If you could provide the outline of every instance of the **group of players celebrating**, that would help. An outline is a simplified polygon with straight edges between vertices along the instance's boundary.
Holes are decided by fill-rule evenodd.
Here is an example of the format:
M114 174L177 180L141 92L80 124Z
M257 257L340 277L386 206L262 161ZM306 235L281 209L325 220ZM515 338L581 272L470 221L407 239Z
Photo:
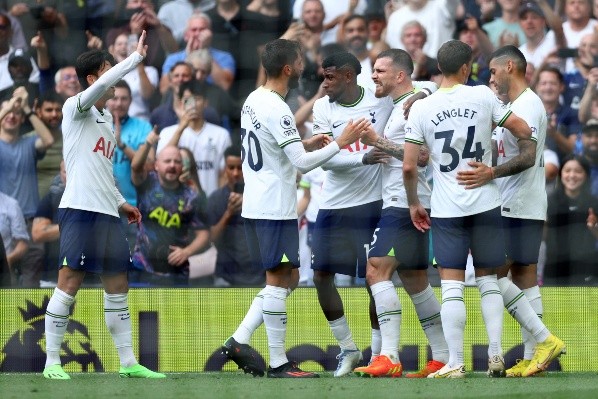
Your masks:
M439 89L431 82L412 82L413 63L406 51L393 49L382 52L375 61L372 78L376 86L375 93L356 84L361 68L358 60L346 51L333 54L323 61L325 96L314 103L314 136L302 141L284 97L304 71L300 44L280 38L267 44L261 58L268 81L248 96L241 115L243 173L246 184L242 209L252 261L266 269L266 286L256 296L240 326L223 345L223 352L248 374L279 378L314 378L318 374L304 371L285 357L286 299L298 283L299 262L296 195L296 168L303 173L320 166L327 171L313 239L313 269L319 304L341 349L336 378L351 373L371 377L400 377L403 373L398 351L402 307L390 277L396 269L414 306L433 353L424 369L405 376L415 378L464 378L463 340L466 315L463 295L466 260L471 251L489 342L488 374L494 376L528 377L546 369L549 363L565 351L565 345L541 322L542 304L536 280L536 266L546 205L542 153L546 131L546 116L539 98L530 90L524 78L526 62L520 51L512 46L502 47L490 57L491 88L464 86L472 64L472 48L458 40L444 43L437 56L443 78ZM96 50L80 55L75 68L85 90L65 102L63 127L67 184L61 204L61 264L57 286L46 309L45 325L47 358L43 376L50 379L71 379L62 368L59 355L71 307L86 272L100 273L105 288L104 307L105 318L119 355L121 378L162 378L166 376L139 365L133 353L126 274L131 260L118 212L127 214L130 224L139 222L141 215L115 188L111 160L94 149L99 141L115 143L111 114L104 109L106 101L114 95L113 85L143 60L147 50L143 31L135 52L118 65L108 53ZM353 339L334 280L336 273L366 278L372 331L372 358L367 366L357 367L363 358ZM524 359L506 370L501 345L504 306L521 325L525 347ZM433 224L433 252L442 278L442 306L436 298L427 278L429 231ZM253 333L263 322L268 336L269 368L264 370L249 343ZM424 174L428 164L432 164L434 187L431 191Z
M266 269L266 287L257 294L237 331L222 345L223 352L248 374L278 378L314 378L318 374L304 371L287 359L284 348L287 317L285 300L298 283L295 168L304 173L321 165L326 172L312 243L312 265L319 303L341 350L335 378L353 373L366 377L401 377L404 371L399 358L401 304L391 277L396 269L416 311L431 348L432 358L421 371L405 374L409 378L461 378L465 376L463 343L466 315L463 292L468 254L472 255L481 301L481 309L488 335L488 376L527 377L542 372L566 347L542 322L542 302L536 279L536 267L547 205L542 157L547 125L542 103L525 81L526 60L515 46L505 46L490 56L490 86L465 87L472 65L472 50L467 44L453 39L440 48L437 59L443 77L439 89L431 82L412 82L413 62L405 50L391 49L379 54L373 67L374 92L356 84L361 68L357 58L346 52L335 53L323 60L325 97L316 101L313 108L313 137L302 141L283 97L296 85L303 68L301 50L296 43L278 39L266 45L262 60L268 81L247 98L242 113L243 172L246 185L243 210L252 259ZM366 278L372 331L372 356L367 366L358 367L363 358L352 337L334 279L336 273ZM524 359L507 369L502 354L503 305L521 326L525 350ZM253 333L263 322L266 328L270 358L268 370L262 368L249 342ZM442 302L438 301L428 281L429 232L432 225L434 258L441 276ZM433 171L434 190L429 187L425 173L429 163Z

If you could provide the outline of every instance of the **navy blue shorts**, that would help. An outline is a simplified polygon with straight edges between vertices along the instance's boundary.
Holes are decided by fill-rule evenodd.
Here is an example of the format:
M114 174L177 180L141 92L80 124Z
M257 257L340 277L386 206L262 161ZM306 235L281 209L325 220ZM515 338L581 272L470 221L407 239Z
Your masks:
M132 264L131 254L123 225L120 218L100 213L62 207L59 211L60 247L59 258L59 268L66 266L72 269L99 274L113 274L127 272Z
M341 209L319 209L312 240L312 269L337 274L343 274L361 278L365 277L367 258L370 243L373 233L380 218L382 201L377 201L363 205Z
M432 218L432 227L433 249L436 262L439 267L465 270L469 251L471 251L474 266L478 268L495 268L505 264L504 236L500 211L500 207L478 214L453 218Z
M293 268L299 268L299 243L298 224L296 219L290 220L244 219L245 232L252 264L254 267L269 270L279 266L281 263L290 262Z
M537 264L540 245L542 240L544 221L540 220L522 219L516 218L502 217L505 240L505 249L507 258L519 265L524 265Z
M370 245L369 258L376 257L392 256L396 258L399 263L398 270L426 270L428 266L429 254L429 232L422 233L416 229L412 222L409 209L404 208L390 207L382 210L381 218L375 231Z

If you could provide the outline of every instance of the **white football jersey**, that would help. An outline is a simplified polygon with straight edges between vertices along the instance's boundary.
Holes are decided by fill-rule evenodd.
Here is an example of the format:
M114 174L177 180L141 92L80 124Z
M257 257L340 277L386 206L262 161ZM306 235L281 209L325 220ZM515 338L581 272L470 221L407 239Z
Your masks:
M408 208L408 205L404 186L403 177L402 161L392 157L387 164L382 164L382 188L383 208L393 207ZM396 144L405 144L405 126L407 121L404 117L403 105L408 98L417 91L413 90L402 95L394 101L394 108L384 129L384 137ZM419 167L418 182L418 196L422 205L429 210L430 205L431 189L428 183L425 175L427 167Z
M320 166L303 175L300 183L302 187L309 188L311 197L310 201L305 212L306 219L310 222L315 222L319 211L322 186L325 178L325 172Z
M185 128L178 143L178 147L183 147L189 149L193 154L195 159L199 180L202 188L207 196L219 188L219 178L221 173L225 167L224 152L231 144L231 140L230 135L227 130L219 126L204 121L204 124L200 131L196 131L189 127ZM157 149L158 153L167 145L179 125L174 125L164 128L160 134L160 138Z
M242 217L256 219L285 220L297 218L297 197L296 170L283 150L285 146L293 142L301 142L292 112L281 96L273 91L260 87L254 91L247 97L241 112L241 122L242 164L245 186L242 209Z
M94 104L104 95L106 88L112 86L144 59L139 53L133 52L128 58L117 64L102 75L94 84L82 92L66 100L63 106L63 119L62 123L63 143L63 156L65 163L67 178L66 187L60 203L59 207L77 209L101 213L119 217L118 209L125 201L116 186L113 174L112 160L116 146L116 141L113 129L113 119L111 113L106 109L99 111Z
M340 152L322 166L326 173L325 181L323 185L320 209L341 209L366 204L381 199L381 171L380 164L372 165L364 165L361 160L365 154L374 148L363 144L359 140L343 148ZM381 134L393 108L393 103L391 97L376 98L373 91L361 87L361 96L352 104L340 104L336 102L330 103L328 95L315 102L313 109L313 134L329 134L335 139L341 135L349 120L356 121L361 118L365 118L372 122L374 129Z
M515 175L500 178L496 180L501 193L502 201L502 215L506 217L541 220L546 219L547 203L543 150L545 143L547 123L547 116L541 100L529 87L510 104L510 110L518 116L525 120L532 131L532 140L537 141L535 165ZM494 138L497 142L498 152L497 165L504 164L519 154L519 149L517 143L518 139L505 128L499 127L494 130Z
M492 155L492 125L494 121L500 127L511 113L498 99L488 87L457 85L451 88L440 89L429 97L415 102L411 109L405 131L405 141L419 144L425 144L429 147L433 171L433 188L431 200L431 216L440 218L459 217L481 213L500 206L501 201L497 184L492 181L479 188L467 190L456 181L457 171L470 169L468 161L477 160L491 167Z

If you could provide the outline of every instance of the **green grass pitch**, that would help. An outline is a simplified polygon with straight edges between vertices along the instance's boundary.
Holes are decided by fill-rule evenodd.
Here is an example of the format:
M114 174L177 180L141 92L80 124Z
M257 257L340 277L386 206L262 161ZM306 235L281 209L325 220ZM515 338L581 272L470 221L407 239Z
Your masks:
M122 398L192 398L303 399L318 398L335 399L362 398L394 398L398 399L427 398L449 399L454 398L534 398L541 399L598 398L598 373L571 373L555 372L539 377L520 379L491 379L482 373L469 373L467 378L459 380L412 380L404 378L394 379L367 379L351 376L339 379L333 378L331 373L321 373L321 378L300 380L256 378L237 372L216 373L172 373L164 380L143 380L121 379L114 373L73 373L70 381L45 380L41 374L22 374L0 373L0 398L5 399L53 398L67 399L72 398L101 398L105 399Z

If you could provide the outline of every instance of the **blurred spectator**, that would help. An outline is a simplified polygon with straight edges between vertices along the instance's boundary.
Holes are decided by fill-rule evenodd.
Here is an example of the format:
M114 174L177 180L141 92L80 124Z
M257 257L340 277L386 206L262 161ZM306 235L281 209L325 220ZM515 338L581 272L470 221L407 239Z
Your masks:
M563 94L563 103L569 105L573 110L578 110L580 106L580 102L586 88L586 82L588 81L591 69L594 68L594 60L598 55L598 35L591 33L582 37L579 43L576 57L567 59L567 64L571 63L572 67L567 69L568 72L564 74L565 90Z
M187 148L179 148L181 154L182 168L182 172L179 181L186 186L190 187L200 195L201 209L205 210L207 203L207 197L200 183L197 171L197 164L192 151ZM203 214L199 216L202 221L207 220L207 215Z
M179 96L181 101L184 105L184 111L178 124L166 128L161 132L157 150L158 155L165 146L175 146L188 148L192 151L196 161L199 178L201 186L208 196L220 186L224 179L224 150L231 145L231 139L229 134L225 129L205 121L204 112L206 105L206 85L194 80L181 85Z
M500 16L491 21L481 25L485 32L486 31L491 42L495 48L499 48L509 44L519 47L526 42L526 38L519 22L519 11L521 0L497 0L500 12Z
M210 122L215 123L225 128L230 132L237 131L240 125L240 106L233 98L230 93L224 90L219 86L212 84L207 84L206 81L211 72L212 62L212 57L208 49L200 49L192 52L188 55L186 61L193 66L194 78L201 82L206 82L206 97L209 107L214 109L218 113L219 122L213 122L206 114L206 119Z
M39 197L41 198L47 194L56 177L60 172L60 164L62 159L63 141L61 126L63 117L62 108L64 101L60 96L52 91L50 91L41 95L37 103L35 111L37 115L50 131L54 140L52 146L47 149L44 157L37 162L37 176ZM37 133L33 131L27 134L34 137Z
M65 16L58 9L59 1L55 0L45 0L41 2L37 0L4 0L3 5L10 14L18 19L22 27L26 42L29 43L38 31L42 31L47 37L48 40L52 39L55 33L62 36L67 34L68 25Z
M598 220L594 212L598 207L598 198L591 195L589 182L590 174L590 165L586 159L577 155L572 155L564 159L559 175L559 184L556 190L548 199L548 208L546 226L547 236L547 251L546 266L544 272L544 283L552 285L596 285L598 274L598 252L596 248L596 240L598 236Z
M148 46L147 55L144 60L143 64L161 70L163 64L168 54L175 52L179 49L178 45L169 28L162 24L155 13L153 4L151 0L126 0L125 7L120 10L116 23L116 27L110 29L106 35L105 42L111 44L115 43L116 37L122 34L127 35L131 43L136 43L143 29L146 31L146 42L160 44ZM128 53L134 51L135 45L131 44Z
M546 184L546 189L547 195L552 194L556 188L560 166L560 162L557 153L549 149L545 148L543 152L544 156L544 161Z
M182 172L182 161L179 149L173 146L168 146L156 156L155 171L146 172L145 165L149 149L158 135L152 134L136 154L132 164L132 181L137 189L138 205L143 221L140 225L133 255L133 269L129 274L129 280L132 285L167 286L185 286L189 284L189 257L199 252L209 245L209 232L199 216L202 212L200 208L199 194L190 187L182 184L179 179Z
M58 70L54 76L55 82L55 92L61 96L63 100L65 100L75 95L81 91L81 86L79 81L77 77L76 71L74 66L67 66Z
M18 261L25 255L28 247L29 236L27 232L27 227L22 213L18 203L15 199L1 192L0 193L0 202L3 206L0 206L0 234L3 244L2 246L4 259L0 259L0 261L6 260L9 269L11 286L18 286L18 278L19 272L16 270ZM2 284L6 285L7 281Z
M149 120L151 102L157 90L159 79L158 71L155 67L145 65L142 61L138 66L126 75L123 79L128 85L131 91L131 102L128 113L131 116L146 120ZM117 35L114 42L110 44L109 50L117 62L123 61L134 49L129 47L128 35L124 34Z
M12 81L12 85L0 91L0 101L5 101L10 99L15 89L19 87L24 87L29 94L29 106L32 107L35 99L39 96L39 87L37 83L33 83L29 81L33 70L32 64L30 58L20 49L16 49L15 52L10 55L8 61L8 70L9 76Z
M373 69L373 63L370 57L370 53L367 48L368 38L367 21L364 16L356 15L351 15L343 21L342 30L343 43L349 52L355 56L359 61L361 65L361 72L357 77L358 84L368 88L375 89L375 85L371 77ZM382 42L383 47L388 48L386 44Z
M389 16L385 40L393 48L403 48L401 42L401 33L404 25L408 22L416 20L420 22L426 29L427 33L427 39L423 49L426 54L431 57L436 57L438 49L440 48L441 44L453 37L455 29L455 23L457 6L460 4L460 0L406 0L404 6L394 12Z
M408 52L412 59L414 64L414 70L412 76L412 80L431 80L433 76L437 76L441 74L438 68L438 63L436 59L427 55L423 50L427 37L427 33L425 27L419 22L414 20L406 23L403 27L401 34L401 39L402 47Z
M349 15L354 14L364 15L367 5L367 0L321 0L324 11L323 31L321 35L321 45L337 42L337 29L339 28L338 24L342 22L342 19ZM293 18L296 20L300 20L302 16L303 4L310 0L295 0L293 7Z
M9 70L9 62L10 58L17 50L11 46L12 31L10 19L5 14L0 14L0 90L2 90L12 86L13 82ZM30 60L32 71L29 77L29 82L35 83L39 83L39 71L34 61L31 57ZM25 52L20 48L21 53L17 53L17 55L25 56Z
M566 39L567 47L572 48L576 48L580 47L580 42L583 37L594 32L594 28L598 23L595 18L591 18L592 9L591 2L593 0L565 0L565 6L564 10L565 14L562 25L564 34Z
M11 27L12 35L10 45L15 48L28 49L28 43L25 38L21 25L18 19L14 17L1 8L0 9L0 15L3 15L9 18L11 23ZM1 29L7 29L5 28L0 28Z
M588 71L587 80L582 97L579 103L578 117L581 124L586 123L589 119L598 118L598 66L594 66Z
M58 269L56 266L59 261L59 240L60 236L58 220L58 209L64 190L66 182L66 173L64 161L60 161L59 179L42 198L39 204L33 221L31 234L33 242L38 243L43 243L45 248L44 272L41 277L40 286L55 286L58 278Z
M183 38L184 36L186 23L190 15L196 10L203 12L205 12L214 7L216 2L215 0L172 0L163 2L164 4L159 8L158 17L163 24L169 28L178 44L184 46Z
M582 156L588 161L590 168L590 186L592 195L598 197L598 119L590 119L585 125L582 130Z
M368 43L367 47L370 50L376 46L380 41L385 43L382 37L384 31L387 25L385 16L383 12L370 11L366 11L365 16L367 22L368 38Z
M559 101L560 96L564 91L564 81L563 76L557 67L547 66L539 70L538 79L535 90L542 101L548 116L548 120L546 146L557 153L560 159L573 152L580 127L576 112L566 105L562 105Z
M558 48L563 48L567 47L566 39L564 35L561 21L559 16L552 11L546 0L530 0L522 3L519 9L519 21L526 38L524 43L520 44L519 48L525 56L527 62L533 64L537 69L541 66L546 58Z
M158 132L167 127L177 124L179 120L179 115L184 112L183 107L179 95L179 89L182 83L187 82L193 79L193 69L192 65L184 61L178 61L171 69L168 75L169 85L162 97L162 104L154 109L150 116L150 124L158 126ZM205 111L205 115L206 121L216 124L220 124L220 119L217 113L209 104Z
M243 10L238 0L216 0L216 6L205 13L211 19L211 29L213 34L212 41L212 46L217 49L228 52L238 61L243 52L249 50L239 46L240 34L243 27L244 19Z
M42 158L47 149L53 144L54 140L50 131L36 114L31 109L28 104L28 95L24 87L16 89L13 96L10 100L2 102L0 110L0 169L2 173L2 179L0 179L0 191L12 197L17 200L25 218L29 234L39 200L36 164L38 159ZM20 276L18 283L24 287L39 287L40 275L43 268L43 247L36 245L30 245L18 268ZM20 136L19 131L25 119L29 119L37 135Z
M179 61L183 61L189 53L196 50L205 48L209 50L213 58L212 72L208 79L208 83L215 83L227 91L230 87L234 79L236 66L234 58L230 53L216 49L211 47L212 35L210 18L205 13L194 13L188 18L184 38L186 45L184 50L170 54L166 59L162 67L162 75L160 83L160 90L163 94L165 87L169 85L167 74L171 67Z
M473 51L473 62L471 68L471 72L468 78L467 85L473 86L478 85L487 85L490 77L490 72L488 66L488 60L494 49L486 33L479 27L478 22L475 18L469 17L457 24L455 39L463 42L469 45Z
M112 114L114 122L114 132L116 140L116 149L112 160L113 166L113 171L116 183L121 193L127 202L133 206L137 206L137 198L135 188L131 181L131 161L135 155L135 153L145 141L152 127L147 121L129 115L129 110L132 100L130 88L126 81L122 80L115 84L114 97L106 102L107 108ZM135 226L135 224L129 224L125 221L128 226Z
M11 287L10 274L10 270L6 256L6 252L4 246L5 245L0 245L0 287Z
M241 147L232 146L227 148L224 153L226 184L212 193L208 201L208 222L210 226L211 238L217 249L217 255L214 286L262 286L265 280L265 274L263 269L255 267L250 260L244 227L244 223L241 213L244 186L242 168Z

